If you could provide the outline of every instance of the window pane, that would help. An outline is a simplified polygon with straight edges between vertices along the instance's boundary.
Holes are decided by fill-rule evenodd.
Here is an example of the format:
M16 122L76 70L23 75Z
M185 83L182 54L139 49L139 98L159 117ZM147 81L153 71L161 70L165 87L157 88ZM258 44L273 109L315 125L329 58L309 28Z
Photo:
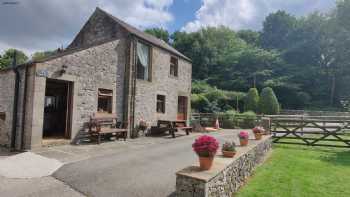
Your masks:
M178 59L174 57L171 57L170 62L170 75L174 76L178 76Z
M149 78L148 74L149 75L150 53L150 48L149 46L139 42L137 44L137 78L140 79L148 80Z
M113 94L112 90L100 89L98 91L98 109L97 109L99 113L112 113L112 106Z
M157 95L157 109L156 109L158 113L165 113L165 96L163 95Z

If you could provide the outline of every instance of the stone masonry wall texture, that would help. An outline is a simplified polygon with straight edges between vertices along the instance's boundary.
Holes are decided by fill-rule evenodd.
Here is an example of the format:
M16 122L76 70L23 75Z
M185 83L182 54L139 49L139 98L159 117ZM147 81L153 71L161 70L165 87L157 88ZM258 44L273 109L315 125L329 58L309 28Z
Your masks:
M157 47L152 47L152 81L137 80L136 83L135 108L135 124L137 125L142 118L152 125L156 125L157 120L176 120L178 107L178 96L187 96L188 100L188 111L187 115L189 115L190 105L191 84L192 68L191 63L179 58L178 63L178 77L170 76L170 62L171 54ZM157 95L164 95L166 98L165 113L156 113L156 101Z
M1 120L0 121L0 146L6 146L6 148L9 144L11 135L10 132L12 128L12 124L13 108L13 99L15 83L15 75L13 71L8 71L4 72L0 72L0 112L5 112L5 121Z
M272 142L271 138L266 139L253 148L235 160L223 170L215 176L209 180L199 180L189 176L177 175L176 186L176 193L178 197L232 197L245 182L248 177L252 175L252 173L259 163L261 163L265 158L265 157L272 146Z
M72 140L79 132L84 130L84 124L89 121L90 116L97 111L97 107L98 89L100 88L113 90L113 112L117 114L119 120L122 120L123 110L122 106L123 100L123 92L125 60L125 40L118 40L106 43L71 54L42 63L36 65L36 71L44 70L48 71L48 75L47 79L53 79L69 81L73 83L73 101ZM40 88L38 96L34 96L34 107L41 108L38 112L38 114L42 114L44 98L43 97L45 88ZM38 118L33 118L33 121L41 121L33 124L34 125L39 125L38 129L32 128L32 132L42 132L42 119ZM36 80L35 86L45 86L46 80ZM66 72L61 76L59 73L63 65L67 66ZM42 135L31 134L35 137L40 138ZM40 139L34 140L37 144L40 140ZM33 117L37 116L35 111L33 116ZM35 78L43 78L37 76Z

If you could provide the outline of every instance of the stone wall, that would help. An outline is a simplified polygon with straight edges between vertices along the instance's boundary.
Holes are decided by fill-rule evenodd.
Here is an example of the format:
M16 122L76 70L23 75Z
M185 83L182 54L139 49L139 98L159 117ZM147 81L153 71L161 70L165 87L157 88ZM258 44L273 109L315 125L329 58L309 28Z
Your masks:
M152 125L156 125L157 120L176 120L178 107L178 96L186 96L188 99L188 110L187 114L189 117L191 108L190 104L191 86L192 67L191 63L180 58L178 60L178 77L170 76L170 62L171 54L168 52L156 47L152 47L152 81L146 81L137 79L136 82L135 107L135 124L137 125L140 120L144 119ZM165 108L165 113L157 113L156 108L156 103L157 95L164 95L166 103Z
M107 40L125 38L125 34L127 34L126 30L112 19L111 17L98 8L97 8L83 27L68 47L69 48L76 48L90 45Z
M3 112L5 116L5 119L0 121L0 146L7 147L7 149L10 145L12 133L13 111L14 104L15 84L15 74L13 70L4 70L0 72L0 112ZM18 68L20 80L19 86L19 90L17 112L17 119L16 130L17 128L16 145L15 143L16 148L20 148L21 144L22 119L23 115L23 102L24 91L24 83L22 83L25 79L25 68L23 67Z
M0 120L0 146L4 146L8 147L10 142L11 132L12 128L13 106L13 99L15 83L15 75L13 71L11 70L7 70L9 71L4 71L0 72L0 112L3 112L5 115L5 120Z
M30 147L41 146L42 135L46 79L64 80L73 84L72 127L71 139L78 138L80 133L86 129L85 125L89 120L90 116L97 111L98 88L113 90L113 113L117 114L119 120L123 119L123 104L124 74L125 64L126 40L117 40L99 45L41 63L36 63L33 81L31 81L32 87L27 91L33 94L28 100L33 106L30 114L31 118L27 123L30 127L31 134ZM48 71L48 77L42 77L35 74L42 71ZM66 71L63 75L59 74L63 65L67 67Z
M250 145L247 147L239 147L237 155L233 158L224 158L220 156L215 157L213 168L208 171L201 171L195 166L188 167L178 172L176 182L176 193L178 197L232 197L245 182L249 176L251 176L254 170L259 164L263 162L272 146L271 136L266 136L260 141L250 141Z

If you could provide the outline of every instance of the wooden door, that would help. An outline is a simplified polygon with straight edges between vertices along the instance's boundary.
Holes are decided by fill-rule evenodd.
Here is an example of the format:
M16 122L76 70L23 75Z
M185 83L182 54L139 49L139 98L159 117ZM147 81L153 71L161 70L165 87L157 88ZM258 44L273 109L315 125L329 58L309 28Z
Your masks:
M179 96L178 99L178 107L177 120L187 120L187 116L188 98L184 96Z

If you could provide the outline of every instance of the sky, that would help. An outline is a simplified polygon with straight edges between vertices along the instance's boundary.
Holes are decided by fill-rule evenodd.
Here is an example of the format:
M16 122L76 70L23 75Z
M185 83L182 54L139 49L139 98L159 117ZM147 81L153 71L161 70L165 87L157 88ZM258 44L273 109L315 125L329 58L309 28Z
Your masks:
M159 27L166 29L170 32L179 31L193 32L198 30L203 27L224 25L234 30L246 29L261 30L264 18L270 13L279 10L284 10L297 16L304 16L314 11L327 12L335 7L335 0L0 0L0 54L9 48L16 48L23 51L29 55L37 51L53 50L63 46L66 47L72 40L93 12L97 6L132 25L142 30L146 28Z

